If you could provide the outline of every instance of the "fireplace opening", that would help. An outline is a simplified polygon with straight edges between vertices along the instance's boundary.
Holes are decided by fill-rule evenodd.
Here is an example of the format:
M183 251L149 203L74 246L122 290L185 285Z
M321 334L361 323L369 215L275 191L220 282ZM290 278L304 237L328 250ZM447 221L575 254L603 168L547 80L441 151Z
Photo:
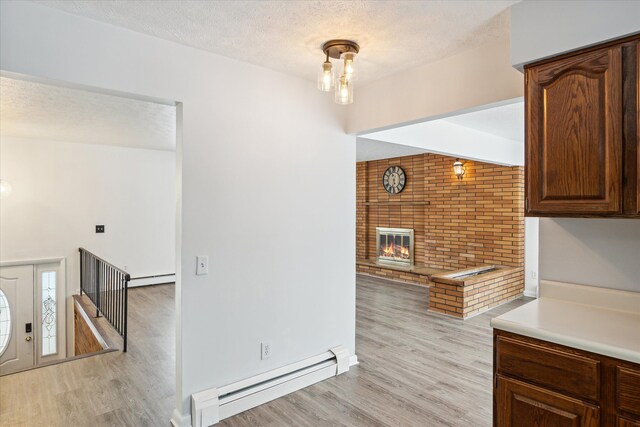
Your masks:
M413 266L414 252L414 229L392 228L376 227L377 257L378 262L398 265Z

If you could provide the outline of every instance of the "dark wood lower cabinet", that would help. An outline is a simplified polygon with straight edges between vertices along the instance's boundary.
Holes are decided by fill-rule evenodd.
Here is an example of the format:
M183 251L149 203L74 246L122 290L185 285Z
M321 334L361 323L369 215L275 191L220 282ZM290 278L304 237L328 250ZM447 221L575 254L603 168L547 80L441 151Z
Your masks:
M635 421L625 418L621 417L617 417L617 427L640 427L640 421Z
M498 376L497 381L497 425L507 427L523 427L527 426L536 427L550 426L559 427L595 427L599 426L600 413L599 408L560 394L519 381Z
M617 370L617 396L618 407L622 410L631 413L640 418L640 371L636 371L620 367Z
M640 365L602 355L494 329L494 426L499 427L616 427L640 427Z

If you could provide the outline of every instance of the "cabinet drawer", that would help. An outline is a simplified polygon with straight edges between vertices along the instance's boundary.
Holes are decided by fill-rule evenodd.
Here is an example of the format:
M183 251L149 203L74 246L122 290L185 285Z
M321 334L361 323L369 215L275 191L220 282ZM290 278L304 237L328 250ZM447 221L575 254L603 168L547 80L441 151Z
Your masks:
M635 421L625 418L621 417L617 417L617 427L640 427L640 423L639 421Z
M496 368L497 372L517 377L553 390L595 402L599 402L600 378L600 361L552 348L550 348L506 337L498 336L496 342Z
M630 369L621 367L617 367L617 395L618 409L624 411L640 416L640 371Z
M600 408L573 398L518 381L498 376L496 390L498 403L496 407L495 427L519 427L526 426L549 427L569 426L576 427L600 427Z

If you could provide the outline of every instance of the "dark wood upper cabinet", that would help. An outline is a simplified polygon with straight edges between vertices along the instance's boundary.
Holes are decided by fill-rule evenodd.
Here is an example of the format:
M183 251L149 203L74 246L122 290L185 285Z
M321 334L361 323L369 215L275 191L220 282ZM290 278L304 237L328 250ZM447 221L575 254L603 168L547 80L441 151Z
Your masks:
M622 120L621 97L622 92L621 47L613 47L527 69L527 129L528 207L529 213L619 213L621 209L622 134L621 129Z
M635 63L631 65L631 69L635 68L635 79L629 77L629 86L630 96L625 97L625 99L635 99L635 105L631 105L625 109L629 114L629 119L625 127L629 135L627 139L627 145L630 151L627 155L633 163L633 151L635 146L635 179L636 177L635 206L636 214L640 215L640 40L631 47L625 48L631 51L635 50ZM628 180L633 183L633 174L629 174ZM632 198L629 202L629 206L633 206ZM633 70L626 75L633 76ZM635 117L631 116L635 107ZM629 104L634 102L630 100ZM633 143L635 137L635 145Z
M622 48L623 70L623 168L623 214L640 214L640 139L638 123L640 122L640 55L639 42L625 44Z
M638 90L640 54L637 37L528 66L525 71L525 156L526 196L525 208L527 216L637 216L640 212L640 198L638 134Z

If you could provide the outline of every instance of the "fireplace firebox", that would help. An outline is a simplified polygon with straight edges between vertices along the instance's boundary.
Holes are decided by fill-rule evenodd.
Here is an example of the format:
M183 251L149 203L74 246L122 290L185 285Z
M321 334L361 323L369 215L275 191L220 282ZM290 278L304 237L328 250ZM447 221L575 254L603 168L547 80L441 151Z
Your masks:
M395 265L411 267L414 263L414 229L376 227L377 261L380 263L385 263Z

